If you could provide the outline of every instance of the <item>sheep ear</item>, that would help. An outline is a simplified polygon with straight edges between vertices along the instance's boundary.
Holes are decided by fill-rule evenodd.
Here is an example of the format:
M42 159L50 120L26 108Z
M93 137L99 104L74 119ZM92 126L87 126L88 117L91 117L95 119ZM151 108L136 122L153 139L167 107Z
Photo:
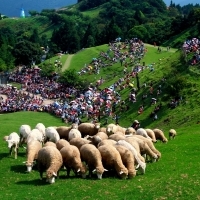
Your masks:
M53 175L57 177L57 175L54 171L53 174Z
M104 168L104 171L108 171L108 170Z
M96 173L96 169L95 168L92 172L94 173L95 171Z
M79 172L80 172L80 168L76 171Z

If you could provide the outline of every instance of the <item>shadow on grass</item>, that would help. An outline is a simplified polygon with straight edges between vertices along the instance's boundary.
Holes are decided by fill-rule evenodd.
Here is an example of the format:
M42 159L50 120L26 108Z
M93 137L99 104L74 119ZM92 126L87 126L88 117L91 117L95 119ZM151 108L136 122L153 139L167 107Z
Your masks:
M14 165L10 167L10 170L16 173L18 173L27 174L26 169L27 169L25 165L25 164L22 163L21 165Z
M5 153L0 153L0 160L1 160L6 157L10 157L9 152Z
M27 185L40 186L51 185L45 181L47 180L43 178L43 180L38 179L32 180L25 180L16 182L17 185Z

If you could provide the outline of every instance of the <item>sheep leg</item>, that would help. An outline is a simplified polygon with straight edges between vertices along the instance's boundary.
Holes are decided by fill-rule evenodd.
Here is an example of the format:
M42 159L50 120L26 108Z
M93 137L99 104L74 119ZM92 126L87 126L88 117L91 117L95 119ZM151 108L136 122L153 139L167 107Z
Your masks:
M12 148L14 147L11 147L9 153L10 157L12 154Z
M40 173L40 178L42 181L43 177L43 171L38 172Z
M69 177L71 168L70 167L66 167L67 169L67 177Z

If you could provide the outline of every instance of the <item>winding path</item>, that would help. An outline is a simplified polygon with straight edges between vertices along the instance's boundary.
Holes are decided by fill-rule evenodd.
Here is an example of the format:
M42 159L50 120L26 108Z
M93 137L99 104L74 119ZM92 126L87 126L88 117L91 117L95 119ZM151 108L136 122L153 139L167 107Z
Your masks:
M70 65L72 57L75 55L73 54L69 54L65 62L63 68L62 66L62 71L66 70Z

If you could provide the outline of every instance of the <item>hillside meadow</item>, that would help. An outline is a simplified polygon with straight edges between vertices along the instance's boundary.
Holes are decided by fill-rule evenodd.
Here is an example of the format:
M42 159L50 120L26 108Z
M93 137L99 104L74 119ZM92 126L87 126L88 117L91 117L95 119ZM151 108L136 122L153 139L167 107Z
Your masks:
M128 96L132 88L128 87L122 90L118 90L122 98L129 106L129 110L125 111L117 107L117 113L120 117L119 124L125 127L130 126L133 120L137 119L141 122L141 126L147 128L158 128L162 129L167 137L170 128L175 128L178 134L176 138L165 144L160 142L155 143L156 148L162 153L161 159L155 163L147 163L146 173L142 176L139 172L136 177L132 179L122 180L117 177L109 177L104 174L102 180L97 180L95 175L91 178L83 179L79 177L75 177L72 171L70 178L66 178L66 172L62 168L60 172L60 178L56 179L56 183L51 185L47 184L44 180L39 180L39 174L36 166L30 174L26 173L26 168L23 163L26 159L24 149L20 148L18 157L15 161L14 156L9 156L6 142L0 139L0 168L1 172L0 195L0 199L53 199L57 198L61 199L78 199L99 200L104 199L108 200L112 199L127 200L153 199L158 200L169 199L200 199L199 190L200 183L198 178L200 165L199 156L200 126L199 121L199 88L198 73L180 61L180 52L173 49L167 51L164 47L162 52L158 54L157 47L146 45L147 53L140 62L145 62L146 67L145 70L139 73L140 80L140 84L153 82L155 88L160 84L163 77L166 77L166 82L162 86L162 92L158 99L158 103L162 103L162 108L158 113L158 119L154 121L149 116L155 105L151 105L151 100L152 96L149 96L144 103L144 112L138 116L138 108L141 104L141 98L143 94L149 92L149 87L145 88L142 87L138 94L136 103L129 102ZM39 112L19 112L15 113L1 114L0 119L1 126L0 138L13 132L18 132L20 125L24 124L28 124L33 128L38 122L42 122L46 126L56 126L65 125L60 119L47 113ZM123 69L119 62L111 66L101 69L99 75L94 73L83 75L93 84L101 77L105 80L100 89L110 86L123 75ZM108 45L103 45L95 48L84 49L73 56L69 68L79 71L94 58L99 56L100 51L108 51ZM176 108L170 109L168 106L170 99L167 88L171 77L177 75L183 77L188 86L182 90L182 100ZM109 124L115 122L111 116L108 120ZM101 123L104 127L105 118L102 115ZM172 69L176 69L176 75L171 73ZM155 68L152 72L150 69L150 64ZM127 70L131 70L131 65ZM136 84L136 79L132 79Z
M53 199L57 198L61 199L92 199L100 200L103 199L125 199L129 200L142 199L199 199L199 188L200 184L199 179L199 169L200 165L199 156L199 143L200 137L198 124L192 126L178 129L177 130L178 136L173 140L171 140L166 144L159 142L155 144L156 148L162 153L161 159L155 163L147 163L146 173L143 175L139 174L133 179L122 180L117 177L108 177L104 174L102 180L97 180L96 176L89 178L83 179L79 177L75 177L73 173L71 173L70 178L66 178L66 173L64 169L61 169L60 174L60 178L56 179L56 183L51 185L40 179L36 166L31 173L26 173L26 166L22 163L26 160L25 155L25 150L22 148L19 149L18 159L15 160L13 156L9 156L6 142L0 139L0 164L1 168L0 199L35 199ZM1 128L0 134L1 138L13 131L18 132L19 126L23 124L30 124L32 128L39 122L43 122L45 126L57 126L62 125L61 120L47 113L29 112L17 112L19 113L0 114Z

